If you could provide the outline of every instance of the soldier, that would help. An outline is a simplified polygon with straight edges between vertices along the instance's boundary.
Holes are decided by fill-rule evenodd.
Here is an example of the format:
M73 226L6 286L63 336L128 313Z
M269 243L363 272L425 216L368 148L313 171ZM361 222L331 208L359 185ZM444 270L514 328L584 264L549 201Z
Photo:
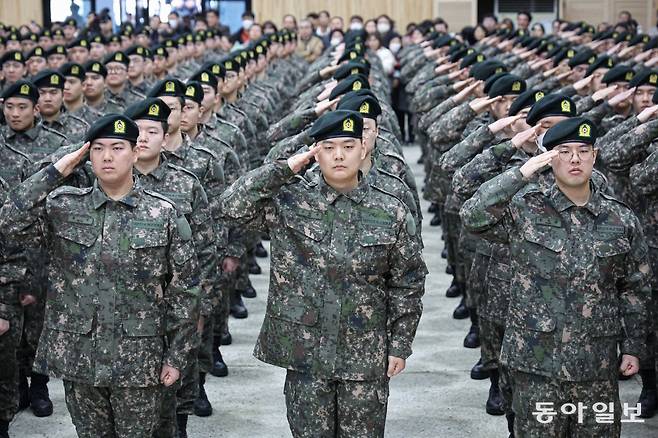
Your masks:
M31 51L26 55L26 59L25 63L27 68L27 76L35 76L38 72L47 68L47 62L45 56L45 52L43 48L38 46Z
M133 90L130 84L128 73L130 58L124 52L118 51L107 56L104 62L107 71L105 92L108 100L115 101L122 109L145 98L145 95Z
M105 91L105 79L109 73L106 68L100 61L89 61L85 66L85 78L83 82L83 92L85 99L85 107L81 112L75 114L90 124L92 124L106 114L115 113L122 113L121 105L117 102L108 98Z
M23 55L20 51L6 51L0 60L0 67L2 70L2 79L3 77L2 91L21 79L26 75L25 59Z
M82 65L74 63L67 63L62 66L59 72L64 76L63 103L67 113L78 114L81 112L84 105L83 84L86 72Z
M69 60L72 62L83 65L89 61L90 57L89 42L86 38L81 36L77 38L73 41L67 45L67 49Z
M128 78L130 82L130 89L139 93L144 97L148 91L148 85L145 79L145 69L146 61L148 58L148 49L141 46L133 46L126 50L125 55L129 57L128 74Z
M630 209L590 182L597 151L593 147L596 137L596 127L585 118L571 118L555 125L546 132L542 144L549 151L530 159L520 167L510 169L483 184L461 210L464 226L470 231L495 242L510 242L512 270L510 306L500 361L511 370L513 386L514 436L558 436L586 434L597 437L619 437L621 432L620 411L617 377L620 372L627 376L637 373L646 335L646 309L651 275L643 233L638 219ZM598 402L614 404L614 424L600 424L591 412L585 413L582 421L558 414L551 422L540 422L534 415L541 403L549 403L557 408L565 403L592 405ZM547 188L527 183L548 164L552 167L556 182ZM617 348L622 352L621 365L617 361Z
M71 142L80 142L84 137L89 126L87 122L80 118L65 111L63 104L63 91L65 84L65 79L63 75L58 72L51 70L43 70L35 76L32 80L39 90L39 112L41 116L43 125L56 131L63 135Z
M214 295L214 276L217 265L214 226L206 194L196 176L192 173L165 160L162 152L170 109L163 101L157 98L148 98L141 102L133 105L126 110L125 115L135 121L140 132L137 144L139 156L135 166L135 172L144 188L155 191L174 201L179 212L183 213L190 224L192 235L201 273L200 290L200 317L197 324L196 343L187 360L187 364L181 375L182 386L169 388L165 391L160 420L156 436L161 437L175 437L177 428L180 435L186 434L187 418L193 412L192 405L197 396L199 380L197 361L198 342L206 320L210 320L210 315L217 299Z
M52 45L52 47L46 51L46 57L49 69L58 70L61 66L67 62L66 48L62 44Z
M157 421L162 389L160 385L171 386L178 380L192 346L196 328L198 291L198 268L189 224L166 197L143 188L133 176L133 165L137 158L136 144L139 128L125 116L109 115L96 122L89 131L84 146L38 172L15 189L0 213L3 235L12 235L42 220L46 235L32 237L49 241L50 260L49 275L48 318L35 362L35 371L63 378L67 406L78 435L83 438L105 436L150 438ZM97 180L93 187L81 189L58 185L83 161L88 152Z
M366 153L361 142L363 122L358 113L341 110L326 114L316 122L311 133L317 143L310 151L260 167L241 178L222 195L222 212L226 219L262 229L267 226L270 230L272 254L272 274L266 315L255 350L258 359L287 369L285 392L289 424L294 437L335 436L383 436L388 395L388 380L404 370L421 312L426 270L415 235L415 221L404 204L394 196L368 183L358 172ZM314 157L319 163L322 177L310 184L297 177Z

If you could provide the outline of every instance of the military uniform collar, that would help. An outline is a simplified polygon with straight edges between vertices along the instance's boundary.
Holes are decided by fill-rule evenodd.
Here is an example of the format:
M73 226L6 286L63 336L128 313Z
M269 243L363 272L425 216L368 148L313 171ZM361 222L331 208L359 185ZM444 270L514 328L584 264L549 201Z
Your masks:
M328 185L320 173L318 180L320 191L323 196L326 200L328 204L333 204L342 194L356 203L361 203L369 192L369 187L360 170L359 172L359 182L356 188L346 193L340 193L332 187Z
M560 190L557 184L553 184L549 192L549 196L553 205L558 212L562 212L576 205L573 202L567 198L565 194ZM586 204L582 207L591 212L594 216L598 216L601 210L601 196L599 192L590 181L590 189L591 193L590 198Z
M166 169L168 165L165 154L161 152L160 157L160 161L158 166L146 176L152 177L159 181L163 179L166 173ZM139 177L145 176L140 170L135 167L133 173Z
M11 139L20 134L27 136L31 140L35 140L38 136L41 129L41 123L35 120L35 125L31 128L25 131L16 131L7 125L6 132L6 138Z
M138 201L141 195L141 185L137 176L135 176L132 190L125 196L116 202L122 203L129 207L133 208L137 206ZM98 209L103 206L107 201L112 202L113 200L106 195L100 186L97 179L95 180L92 192L92 200L94 208Z

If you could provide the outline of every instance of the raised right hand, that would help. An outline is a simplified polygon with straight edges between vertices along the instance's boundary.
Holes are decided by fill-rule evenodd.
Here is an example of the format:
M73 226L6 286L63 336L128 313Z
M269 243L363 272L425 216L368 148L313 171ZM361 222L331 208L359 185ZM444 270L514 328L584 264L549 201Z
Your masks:
M312 145L309 151L291 156L287 161L289 168L296 174L298 173L308 165L312 159L316 157L320 149L317 145Z
M557 157L559 151L555 150L550 150L539 155L532 157L521 166L520 171L526 180L530 178L539 170L543 168L551 163L554 157Z
M82 147L75 151L65 155L57 161L54 165L57 170L65 177L69 176L80 163L88 152L90 147L90 143L86 142Z

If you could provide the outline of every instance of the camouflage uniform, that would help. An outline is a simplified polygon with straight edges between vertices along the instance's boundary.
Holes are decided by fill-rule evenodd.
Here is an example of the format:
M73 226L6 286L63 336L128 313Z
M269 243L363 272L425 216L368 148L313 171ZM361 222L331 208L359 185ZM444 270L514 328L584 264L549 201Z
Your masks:
M188 222L164 196L144 190L137 180L130 194L118 201L111 201L97 184L90 188L57 187L63 180L54 166L49 166L28 179L14 191L0 213L1 229L8 235L25 229L41 219L46 234L38 237L48 242L50 255L48 300L45 324L34 367L35 371L61 378L65 381L66 401L79 437L105 436L111 430L118 437L150 437L157 420L156 412L160 402L159 376L163 362L182 371L192 348L198 309L198 268Z
M290 425L294 436L383 436L388 382L386 378L387 355L408 358L422 308L421 299L426 269L416 241L414 219L401 201L362 180L357 188L343 196L325 183L323 178L307 183L295 176L284 161L261 166L241 178L222 195L222 213L227 220L237 221L258 229L269 228L272 242L272 271L267 311L254 354L260 360L289 370L286 381L286 398ZM326 397L327 389L333 396Z
M473 197L465 203L461 211L464 226L470 231L491 240L510 244L512 273L510 306L500 361L511 370L514 390L512 407L516 417L514 428L516 436L561 436L569 430L575 434L587 432L588 436L607 437L620 435L620 414L617 408L614 426L596 423L591 411L582 425L565 416L555 417L551 423L541 424L532 415L538 401L560 404L597 401L620 405L617 387L617 347L624 353L642 358L646 333L646 307L649 296L650 269L647 257L647 249L639 221L631 210L593 185L590 199L584 207L577 207L554 185L545 190L534 184L528 186L517 167L506 171L481 186Z
M51 122L43 121L43 125L63 135L71 142L78 142L83 140L87 131L90 126L86 121L79 117L67 112L62 112L57 120Z

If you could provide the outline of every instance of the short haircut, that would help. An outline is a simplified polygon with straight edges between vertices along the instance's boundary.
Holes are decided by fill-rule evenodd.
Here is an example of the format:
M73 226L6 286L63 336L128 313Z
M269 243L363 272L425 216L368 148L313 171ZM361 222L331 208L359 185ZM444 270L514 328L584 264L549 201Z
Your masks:
M525 15L527 17L529 21L532 21L532 16L530 12L526 11L520 11L517 13L517 17L521 15Z

